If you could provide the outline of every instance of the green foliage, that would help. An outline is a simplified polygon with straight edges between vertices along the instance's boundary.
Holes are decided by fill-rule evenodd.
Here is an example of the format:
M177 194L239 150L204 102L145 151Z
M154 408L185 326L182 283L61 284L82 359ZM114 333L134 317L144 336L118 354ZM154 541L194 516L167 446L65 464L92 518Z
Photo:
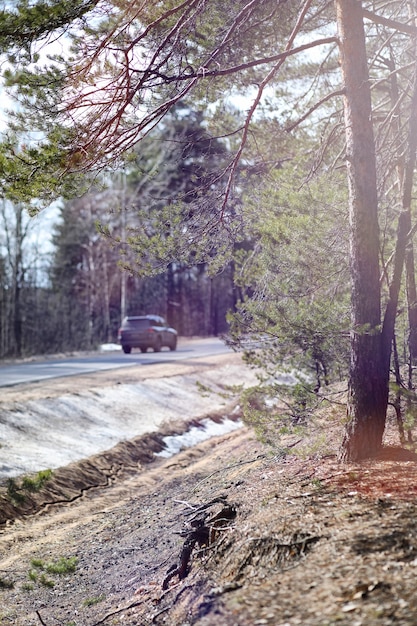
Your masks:
M274 446L279 446L281 435L300 433L316 405L316 397L310 384L301 381L293 386L270 383L262 383L255 387L250 388L244 391L241 398L244 423L252 428L261 442Z
M3 196L16 203L27 203L30 208L31 214L35 214L43 207L47 206L58 196L68 197L86 191L88 184L88 179L85 175L68 173L64 175L65 165L72 131L58 127L49 132L44 140L34 143L28 137L26 141L18 138L19 133L10 135L0 143L0 189Z
M8 496L11 501L17 504L22 504L25 500L25 495L21 491L16 482L14 478L9 478L6 483L7 491Z
M231 344L245 350L247 361L266 370L271 375L282 368L303 370L316 381L316 388L327 384L333 379L345 375L348 361L349 299L349 275L347 263L347 223L340 206L340 198L344 193L335 177L307 184L302 180L307 174L308 163L299 157L290 165L275 172L262 192L258 192L247 199L247 210L250 237L253 241L253 248L239 248L235 256L236 278L242 294L235 313L228 318L231 324Z
M213 274L230 260L234 241L239 234L239 224L228 224L228 229L216 228L219 218L218 194L219 190L218 173L225 165L229 156L225 143L213 137L208 133L202 111L178 105L169 115L167 124L150 134L130 156L127 175L128 197L134 197L125 210L126 233L125 244L121 240L120 226L116 229L117 223L106 224L104 218L100 224L100 232L122 248L121 265L132 273L141 276L155 275L164 271L171 262L185 266L193 266L205 262L213 269Z
M40 585L50 588L52 588L55 586L55 582L50 578L48 578L43 572L37 579Z
M31 559L31 563L32 567L40 570L44 570L50 574L64 575L65 574L72 573L76 570L78 559L74 556L69 558L61 557L56 561L46 563L43 559L35 558Z
M45 201L55 196L77 192L86 171L106 168L135 146L136 140L144 141L158 122L165 130L170 127L166 117L180 101L203 111L209 102L223 101L228 95L241 95L259 82L270 68L270 59L260 64L262 68L249 66L236 77L234 69L205 81L205 72L239 66L243 59L263 58L281 49L280 37L286 38L292 29L292 22L299 9L287 3L285 10L278 9L271 0L242 7L233 2L207 0L197 3L148 2L138 6L134 3L107 2L105 11L95 0L43 0L31 3L21 0L10 10L5 8L0 15L0 51L10 54L4 76L6 85L19 105L20 112L13 114L10 128L32 145L30 158L4 146L0 151L10 160L11 171L4 173L3 188L10 198L40 198ZM232 132L241 133L242 116L228 115L233 127L225 130L229 146L239 144ZM206 180L205 210L219 203L220 195L213 192L213 180ZM219 163L214 182L224 188L229 178L230 164ZM48 54L48 42L58 40L65 33L62 55ZM135 62L140 58L143 68L139 73ZM206 225L212 232L214 223L211 219ZM127 70L120 74L121 65Z
M40 574L36 571L32 569L28 571L28 576L32 583L37 583L41 585L49 588L53 588L55 586L55 582L50 578L43 572Z
M318 490L323 490L324 486L323 481L317 478L313 478L311 481L312 485Z
M48 469L39 471L34 477L29 477L27 476L23 477L21 487L24 490L31 492L36 492L42 489L46 482L51 479L53 473L51 469Z
M97 4L97 0L41 0L35 3L28 2L28 0L19 0L10 11L3 9L0 14L0 52L6 53L15 48L19 51L22 47L30 58L30 46L31 42L56 29L62 28L74 20L82 16Z
M213 391L213 390L199 381L196 381L196 386L199 391L199 392L203 397L207 397L214 392Z
M15 502L17 504L22 504L25 500L28 493L35 493L41 490L43 487L52 476L53 472L49 469L39 471L34 477L24 476L19 485L15 479L11 478L7 479L7 494L11 501Z
M404 386L396 383L390 383L390 391L393 396L395 396L404 408L403 423L404 429L410 432L415 428L417 421L417 395L414 389L408 389Z
M21 587L23 591L29 592L34 590L34 585L31 583L26 583L28 582L24 583L23 583Z
M405 429L410 431L415 427L417 420L417 409L415 405L414 406L412 405L406 412L404 418L404 427Z
M1 576L0 577L0 591L3 590L10 589L14 588L14 582Z
M29 579L33 582L37 582L38 578L38 573L34 570L30 569L32 570L29 570L28 575Z
M102 594L98 596L85 599L82 604L84 607L88 607L93 606L103 601L106 597L104 594Z
M57 560L59 561L48 563L46 566L46 571L50 574L64 575L69 573L73 573L76 569L78 561L77 557L73 556L73 557L66 558L62 557Z
M61 576L74 573L76 569L78 561L77 557L73 556L68 558L64 557L60 557L57 561L50 562L46 562L42 559L36 558L31 559L31 568L28 573L28 577L33 583L37 583L50 588L55 587L55 581L46 574Z

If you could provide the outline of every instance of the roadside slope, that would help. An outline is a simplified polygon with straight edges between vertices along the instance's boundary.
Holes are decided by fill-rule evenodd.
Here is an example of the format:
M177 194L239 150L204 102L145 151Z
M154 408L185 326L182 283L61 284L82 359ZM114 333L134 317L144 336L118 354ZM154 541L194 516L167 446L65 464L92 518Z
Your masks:
M408 461L375 461L360 465L339 466L334 459L285 453L274 454L262 446L246 428L202 443L167 460L158 460L145 471L136 471L106 487L87 491L71 504L51 506L38 515L15 521L0 533L0 624L18 626L114 626L126 624L130 626L285 626L360 626L413 626L416 622L415 574L417 563L417 497L413 490L417 477L416 463ZM196 543L186 558L194 520L214 519L220 512L226 523L211 523L216 532L206 548ZM57 566L68 563L75 567L57 573ZM186 561L183 577L175 567ZM234 508L234 516L225 513L227 506ZM332 436L339 426L330 423Z
M414 626L417 620L415 577L417 562L417 467L413 453L386 448L381 459L360 464L338 465L333 454L341 438L344 411L342 406L314 416L302 431L284 436L275 449L262 445L246 427L208 440L164 460L153 453L163 446L158 433L150 433L143 449L149 459L129 463L127 446L140 450L139 442L122 442L125 449L116 463L115 449L72 464L90 463L78 487L61 474L61 489L77 495L60 501L56 496L36 513L22 516L0 528L0 626L153 626L392 626ZM103 484L85 488L85 477L105 467L113 470ZM209 391L212 363L196 385L212 407L214 393ZM395 421L390 420L387 431L387 443L396 443ZM230 393L231 369L218 384ZM236 377L246 376L239 364Z
M0 400L0 480L49 468L54 469L108 450L119 443L157 430L169 423L202 417L207 414L228 411L239 387L252 384L256 381L254 372L243 365L239 354L228 354L197 359L190 363L177 362L145 367L141 366L67 378L3 389Z

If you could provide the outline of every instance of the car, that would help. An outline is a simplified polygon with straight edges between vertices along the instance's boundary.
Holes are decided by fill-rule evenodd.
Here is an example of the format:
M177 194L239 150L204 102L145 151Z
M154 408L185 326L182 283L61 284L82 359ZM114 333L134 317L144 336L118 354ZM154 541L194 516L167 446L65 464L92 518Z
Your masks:
M128 316L124 318L118 332L118 340L125 354L131 353L132 348L139 348L144 354L150 347L155 352L159 352L163 347L167 347L172 351L176 350L177 346L177 331L173 328L169 327L163 317L156 315L145 315L143 316Z

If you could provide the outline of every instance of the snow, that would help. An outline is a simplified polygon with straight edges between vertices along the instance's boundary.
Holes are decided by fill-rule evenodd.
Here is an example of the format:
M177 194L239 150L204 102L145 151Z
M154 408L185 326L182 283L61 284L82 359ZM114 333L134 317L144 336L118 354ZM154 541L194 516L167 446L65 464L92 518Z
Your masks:
M77 390L77 377L68 380L68 393L55 397L42 397L35 399L9 401L0 402L0 480L45 469L53 469L110 449L118 443L160 429L163 425L185 420L199 420L213 414L226 412L231 401L230 386L256 384L256 373L241 364L230 364L170 377L141 379L136 382L114 384ZM223 425L206 420L201 427L193 427L182 437L166 438L167 449L161 456L174 454L182 448L241 425L231 419L225 421Z
M202 420L200 425L191 427L188 431L180 435L168 436L164 437L163 440L166 448L162 451L154 455L164 458L168 458L176 454L182 450L193 446L212 437L226 434L242 427L244 423L240 420L233 420L227 418L219 423L209 419Z
M120 351L121 349L121 345L113 343L106 343L108 344L103 344L99 346L99 351L101 352L105 352Z

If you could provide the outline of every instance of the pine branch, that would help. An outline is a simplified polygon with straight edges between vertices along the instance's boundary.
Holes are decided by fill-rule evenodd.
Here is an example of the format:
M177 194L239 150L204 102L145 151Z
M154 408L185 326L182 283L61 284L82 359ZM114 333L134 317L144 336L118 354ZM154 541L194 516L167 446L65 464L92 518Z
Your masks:
M366 9L362 9L363 16L373 22L401 32L415 36L417 36L417 27L399 22L376 14Z

